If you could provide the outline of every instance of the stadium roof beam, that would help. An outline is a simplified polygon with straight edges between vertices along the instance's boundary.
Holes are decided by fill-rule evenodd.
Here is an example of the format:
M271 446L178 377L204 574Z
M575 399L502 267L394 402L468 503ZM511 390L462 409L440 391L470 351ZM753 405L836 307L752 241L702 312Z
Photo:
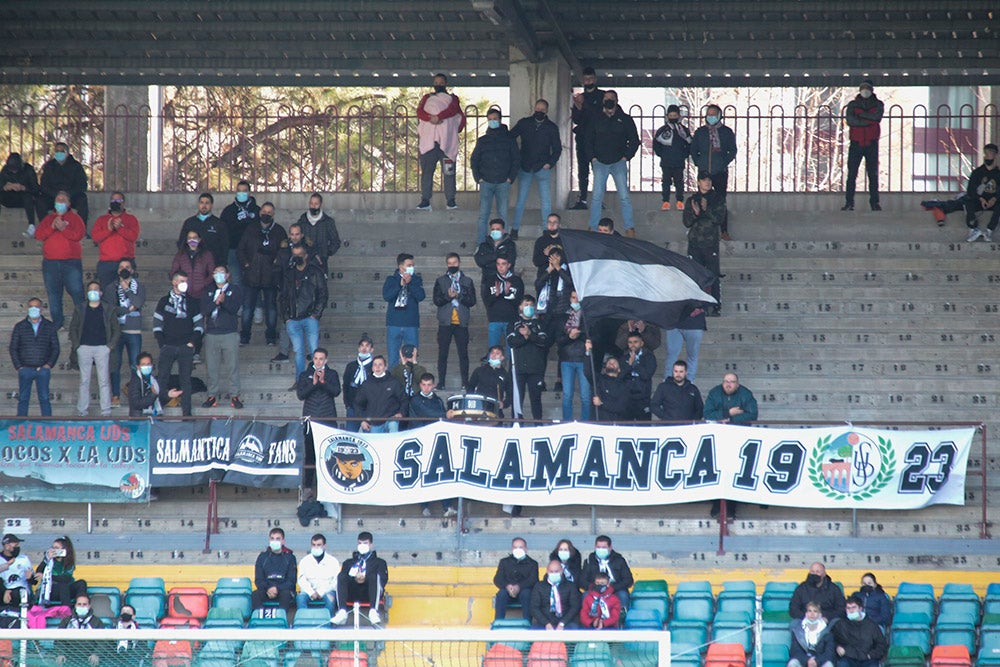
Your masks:
M490 23L505 28L513 45L517 47L529 62L536 63L541 60L541 50L535 32L530 25L518 0L471 0L472 7L480 12Z

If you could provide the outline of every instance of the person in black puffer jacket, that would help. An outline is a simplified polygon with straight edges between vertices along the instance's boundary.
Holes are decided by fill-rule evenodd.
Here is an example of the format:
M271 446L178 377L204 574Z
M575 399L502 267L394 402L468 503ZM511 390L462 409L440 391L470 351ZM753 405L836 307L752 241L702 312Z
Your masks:
M510 188L520 169L520 157L516 139L501 122L501 111L494 107L487 112L488 130L477 141L470 160L474 179L480 187L480 210L477 243L482 243L486 238L487 222L495 201L498 217L506 222L508 214Z
M604 363L601 375L593 382L594 388L594 395L592 401L596 409L594 413L594 421L611 422L619 422L625 419L628 408L629 396L621 375L621 369L619 361L616 357L608 356ZM589 372L589 367L585 367L585 372Z
M276 601L280 607L287 611L293 608L297 578L297 561L292 551L285 546L285 534L282 528L272 528L269 532L269 540L268 549L259 554L255 564L255 589L252 594L252 608L261 609L266 601Z
M331 367L327 367L328 354L327 350L321 347L313 351L311 362L305 371L299 375L296 385L296 392L299 399L303 401L302 416L320 418L337 418L337 412L335 398L341 394L341 386L338 373Z
M270 202L265 202L260 209L259 224L246 227L238 246L236 253L242 273L243 295L244 299L240 340L241 344L248 344L250 340L255 308L261 307L264 312L266 327L265 335L267 344L272 345L278 341L277 322L278 318L277 305L277 278L276 259L282 243L287 239L286 231L274 221L274 205Z
M27 219L28 225L27 236L33 237L36 217L35 200L39 187L36 173L34 167L24 161L19 153L10 153L4 166L0 171L0 206L11 208L23 208Z
M507 336L507 345L511 350L515 383L522 400L526 388L529 395L533 420L542 419L542 408L541 399L548 346L548 337L539 320L535 318L536 300L530 295L525 295L521 302L520 310L521 318L514 322L512 330ZM513 405L514 416L523 414L521 405Z
M381 433L393 433L399 431L399 420L408 413L408 398L402 385L395 377L386 372L387 364L383 356L377 355L372 358L372 374L358 389L355 401L355 413L362 418L361 427L362 432Z

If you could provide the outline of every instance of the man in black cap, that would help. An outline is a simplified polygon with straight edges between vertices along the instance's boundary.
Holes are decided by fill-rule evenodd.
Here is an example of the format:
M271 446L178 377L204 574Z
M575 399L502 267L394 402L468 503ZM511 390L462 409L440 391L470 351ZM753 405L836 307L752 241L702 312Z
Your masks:
M581 81L583 88L583 92L574 94L573 98L572 119L574 126L575 142L578 172L579 200L569 209L578 210L588 210L587 195L589 189L589 182L590 166L593 155L589 152L586 137L593 121L600 114L605 91L598 89L596 71L591 67L586 67L582 70Z
M841 210L846 211L853 211L857 176L862 158L865 160L869 192L869 200L872 211L881 211L878 188L878 142L880 135L880 124L884 111L884 104L874 93L872 80L865 79L859 87L859 93L847 106L845 113L845 120L849 128L848 170L845 195L845 204Z
M662 202L661 210L670 210L671 206L669 201L671 183L674 187L677 210L684 210L684 170L690 150L691 135L688 129L680 120L680 108L673 104L667 108L666 123L655 132L653 143L654 153L659 157L662 174Z
M19 609L22 602L27 603L31 591L30 578L32 574L32 566L28 556L20 553L20 545L22 540L16 535L8 533L2 537L2 553L0 553L0 614L4 611L12 612Z

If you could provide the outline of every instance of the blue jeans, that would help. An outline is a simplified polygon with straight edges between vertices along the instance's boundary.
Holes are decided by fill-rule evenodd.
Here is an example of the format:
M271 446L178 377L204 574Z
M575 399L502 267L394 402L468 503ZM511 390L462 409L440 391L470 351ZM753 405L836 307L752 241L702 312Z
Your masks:
M336 591L332 590L322 596L317 602L321 601L331 616L337 611L337 600ZM308 607L311 599L308 593L298 593L295 598L297 609L304 609Z
M242 270L237 257L237 253L235 249L228 250L227 265L230 275L229 283L236 285L243 286L242 277Z
M682 347L686 348L687 370L687 378L694 384L697 375L699 352L700 346L704 331L699 329L671 329L666 332L666 352L664 381L671 380L673 364L679 357Z
M537 180L541 207L541 227L543 232L545 231L547 218L551 213L551 169L542 169L536 172L520 171L518 178L518 194L513 222L513 229L520 229L521 220L529 193L532 180Z
M506 222L508 218L509 198L511 184L506 182L495 184L484 181L480 184L480 205L477 243L485 242L487 231L487 225L493 205L494 200L496 201L497 217L502 219Z
M610 165L606 165L598 160L591 163L594 175L594 183L591 197L589 226L592 231L596 231L599 220L602 216L602 204L607 186L607 179L610 174L614 182L621 204L624 230L634 229L633 209L630 197L628 181L628 162L624 159Z
M588 421L590 417L590 408L592 400L592 396L590 383L585 374L584 362L560 362L560 370L563 389L562 410L562 417L564 421L573 421L573 401L576 381L579 381L581 410L580 421Z
M399 363L399 352L401 347L404 343L413 345L418 348L418 343L419 327L409 327L391 326L387 325L386 330L386 342L387 368L391 368Z
M288 320L285 325L292 345L297 378L306 368L306 356L311 354L319 345L319 321L315 318L310 316L301 320Z
M244 297L241 316L241 329L240 338L242 343L250 343L255 307L261 307L264 311L266 331L265 336L267 343L276 343L278 339L277 324L277 314L276 287L257 287L243 286Z
M370 429L369 433L374 434L397 433L399 430L399 422L394 420L390 421L387 421L377 425L373 424L370 424Z
M506 322L488 322L488 346L491 347L499 345L506 347L505 338L508 333L510 323Z
M110 360L110 372L111 394L115 397L120 397L121 383L121 374L120 367L123 356L122 352L127 349L128 357L128 373L137 366L138 359L142 345L142 336L138 333L129 333L121 332L116 348L112 352Z
M43 259L42 266L43 278L46 290L53 323L57 329L62 327L65 322L63 310L63 289L69 294L74 304L81 304L85 299L84 290L82 281L83 277L82 264L80 259L58 260Z
M52 408L50 400L49 388L51 369L22 367L18 372L19 386L19 395L17 411L17 416L27 416L31 392L32 382L36 387L42 416L52 416Z

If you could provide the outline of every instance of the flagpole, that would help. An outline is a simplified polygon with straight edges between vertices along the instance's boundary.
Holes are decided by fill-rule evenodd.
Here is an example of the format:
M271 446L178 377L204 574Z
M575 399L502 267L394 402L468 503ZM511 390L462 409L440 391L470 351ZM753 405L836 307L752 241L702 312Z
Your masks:
M598 377L596 371L593 352L591 346L591 350L587 350L586 355L589 359L592 375L592 395L591 400L595 415L596 421L600 421L599 410L599 406L593 404L593 397L597 395L597 385ZM582 314L582 300L581 303L581 318L584 328L585 341L592 341L589 332L588 319Z

